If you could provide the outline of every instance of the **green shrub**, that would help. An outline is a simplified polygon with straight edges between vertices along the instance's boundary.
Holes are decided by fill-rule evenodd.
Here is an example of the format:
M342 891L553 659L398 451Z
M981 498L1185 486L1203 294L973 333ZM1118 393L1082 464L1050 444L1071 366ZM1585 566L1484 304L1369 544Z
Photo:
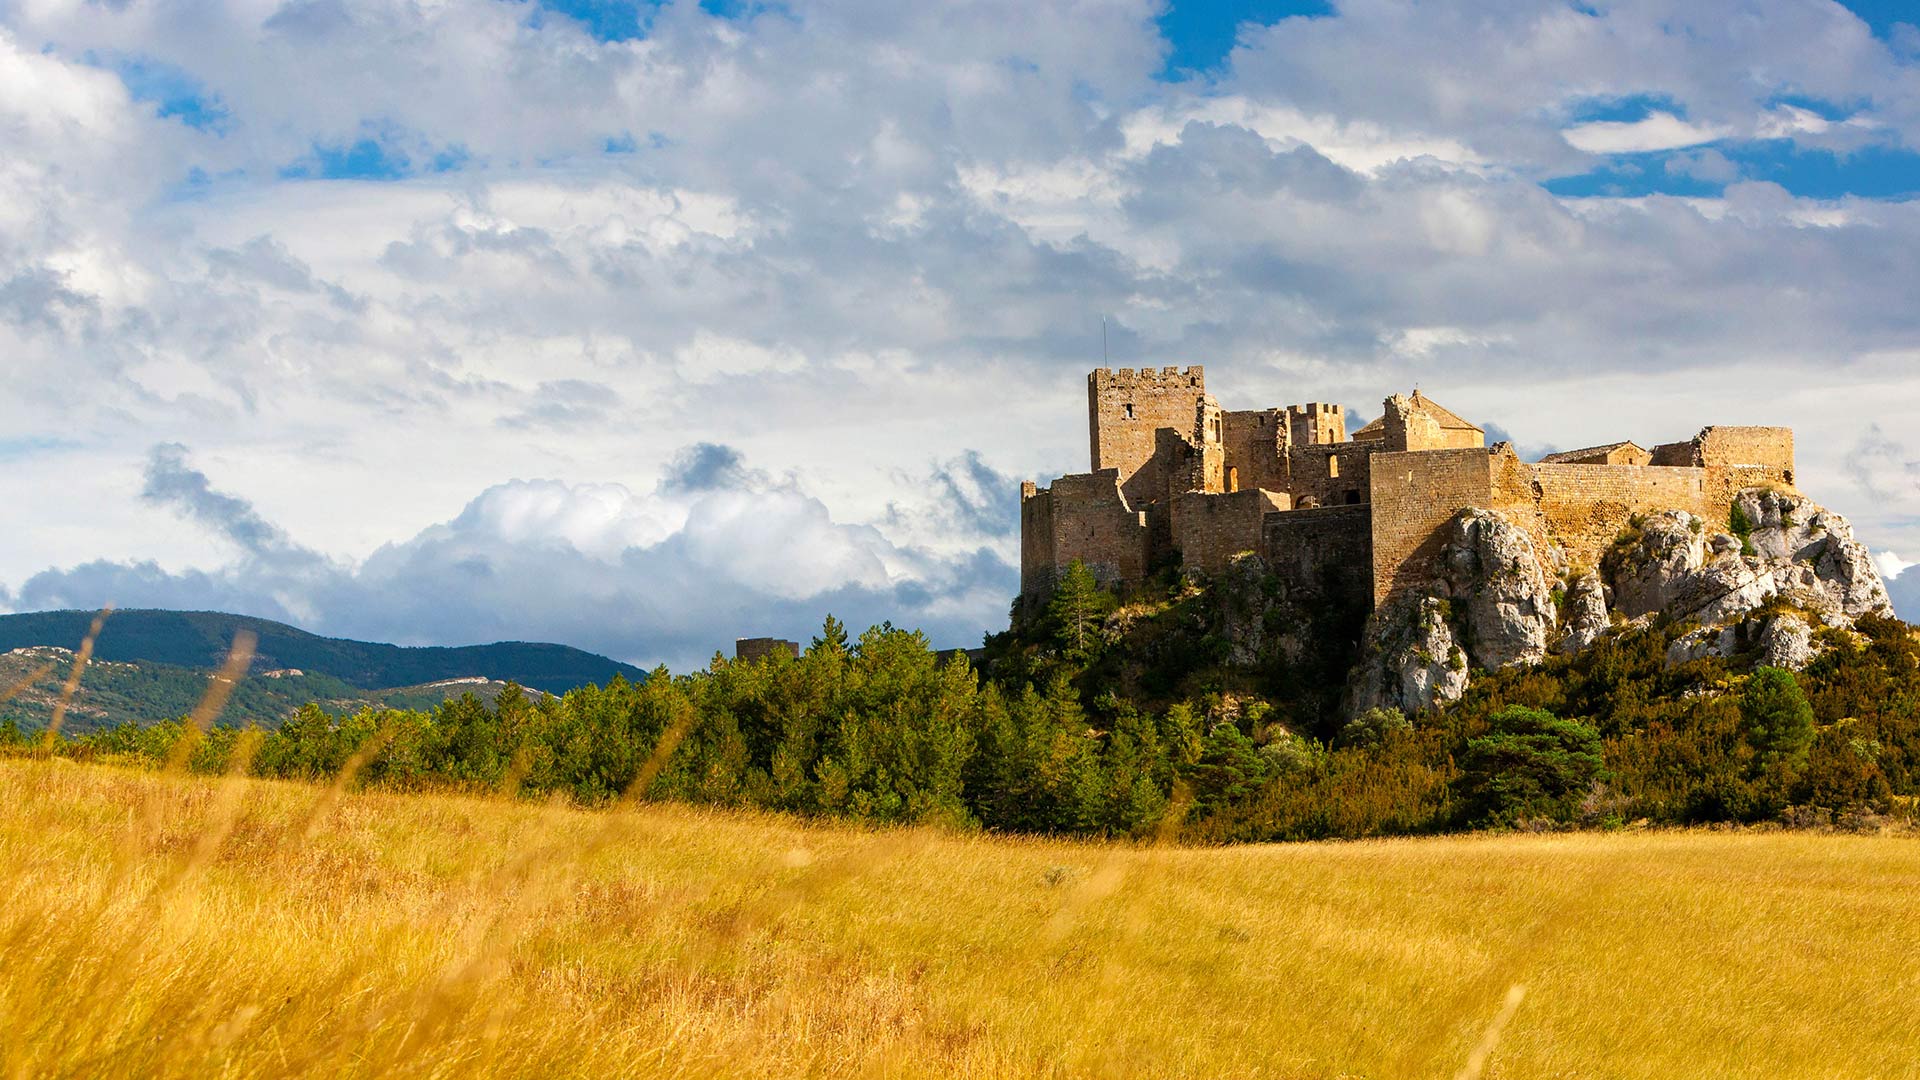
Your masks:
M1511 825L1539 818L1563 822L1572 820L1582 797L1606 774L1600 736L1594 728L1574 720L1562 719L1542 709L1513 705L1493 715L1489 733L1468 741L1461 780L1463 805L1471 823L1478 825Z

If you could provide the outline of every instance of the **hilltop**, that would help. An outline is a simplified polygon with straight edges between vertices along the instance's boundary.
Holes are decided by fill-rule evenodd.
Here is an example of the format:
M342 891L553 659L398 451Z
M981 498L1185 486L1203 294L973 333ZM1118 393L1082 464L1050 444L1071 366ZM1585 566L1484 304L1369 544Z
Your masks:
M270 620L212 612L133 610L114 613L106 622L63 727L76 735L126 723L151 724L186 715L206 691L208 676L221 665L237 632L250 630L259 640L249 678L239 683L220 721L226 725L275 727L304 704L315 703L336 716L365 709L426 709L471 692L489 703L510 683L553 695L620 677L643 681L648 674L634 666L562 645L512 642L473 646L412 648L319 636ZM13 698L0 703L0 718L28 731L45 727L94 613L79 610L0 615L0 690L16 688Z
M251 631L258 639L252 671L256 674L288 670L330 676L360 690L423 685L449 679L481 677L557 694L579 686L603 683L617 674L632 681L646 677L641 668L568 646L545 643L511 642L449 647L411 647L324 637L267 619L222 613L133 609L113 613L94 647L96 659L127 662L144 661L179 668L210 670L219 668L238 630ZM0 652L31 646L78 647L95 613L87 611L50 611L0 616Z

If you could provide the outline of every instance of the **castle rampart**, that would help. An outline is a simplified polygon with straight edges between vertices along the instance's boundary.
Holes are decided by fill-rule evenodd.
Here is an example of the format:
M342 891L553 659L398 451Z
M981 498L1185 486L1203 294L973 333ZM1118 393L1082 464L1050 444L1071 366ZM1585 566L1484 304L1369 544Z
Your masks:
M1638 512L1679 508L1722 521L1737 491L1759 485L1793 488L1794 446L1790 428L1709 426L1690 440L1645 449L1627 440L1549 456L1538 463L1523 462L1505 442L1488 449L1483 429L1416 392L1385 399L1381 418L1348 436L1341 407L1318 403L1248 411L1226 411L1206 392L1202 367L1096 371L1088 377L1090 432L1095 472L1061 477L1050 488L1022 485L1022 593L1029 600L1045 596L1062 568L1079 558L1105 583L1136 581L1172 561L1216 573L1241 551L1260 554L1288 588L1299 595L1354 596L1374 605L1436 581L1446 526L1463 509L1504 511L1543 541L1552 540L1575 562L1593 565Z
M1244 552L1259 553L1263 522L1271 512L1291 509L1291 499L1284 493L1255 489L1229 493L1187 492L1174 496L1171 508L1171 532L1179 541L1184 564L1215 573L1225 568L1234 555Z

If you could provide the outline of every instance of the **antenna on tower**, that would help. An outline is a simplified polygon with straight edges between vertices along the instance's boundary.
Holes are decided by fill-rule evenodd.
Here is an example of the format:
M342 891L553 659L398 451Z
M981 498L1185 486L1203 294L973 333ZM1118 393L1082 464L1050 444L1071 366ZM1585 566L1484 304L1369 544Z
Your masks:
M1108 352L1107 320L1103 313L1101 317L1102 339L1102 367L1109 367Z

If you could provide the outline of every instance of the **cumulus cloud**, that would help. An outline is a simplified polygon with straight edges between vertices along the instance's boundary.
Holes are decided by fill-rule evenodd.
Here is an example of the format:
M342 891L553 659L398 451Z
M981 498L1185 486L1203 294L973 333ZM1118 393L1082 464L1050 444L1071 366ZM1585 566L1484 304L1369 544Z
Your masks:
M1907 622L1920 623L1920 573L1910 567L1905 571L1887 581L1887 586L1896 614Z
M1733 146L1764 138L1801 151L1920 145L1920 73L1903 53L1829 0L1779 0L1757 21L1744 0L1342 4L1328 17L1244 26L1227 65L1189 83L1156 82L1166 54L1150 0L925 5L863 0L749 6L732 18L677 0L611 41L523 2L208 1L188 20L166 6L49 1L0 10L0 277L0 423L23 448L0 477L8 505L62 507L0 552L0 580L20 583L16 605L103 596L309 614L330 630L401 637L556 636L637 657L689 655L700 636L842 608L928 622L957 643L999 623L1013 585L1015 483L1084 467L1082 376L1099 359L1104 315L1115 365L1207 364L1215 391L1236 408L1315 400L1373 403L1416 382L1458 411L1508 424L1536 446L1681 439L1705 422L1785 422L1799 428L1802 480L1878 546L1920 551L1907 450L1857 443L1860 401L1874 402L1889 442L1918 409L1920 201L1809 197L1739 180ZM1726 190L1713 198L1555 198L1542 183L1622 155ZM183 512L234 549L232 563L209 566L203 534L153 527L155 505ZM138 466L149 447L177 442L215 461L238 506L169 450ZM127 76L162 69L217 125ZM1638 101L1644 117L1593 121L1598 106ZM566 585L542 614L539 580ZM671 581L718 581L682 598Z
M1018 574L985 547L948 556L896 544L875 528L836 522L824 504L792 484L774 484L728 447L706 444L685 449L655 494L639 494L615 485L572 485L550 480L516 480L487 488L452 518L382 547L357 566L331 561L289 538L246 499L215 488L178 444L153 448L144 497L189 518L237 547L238 557L215 568L172 572L150 561L94 561L33 575L13 600L24 608L120 606L208 607L290 620L321 633L411 643L520 639L565 641L628 660L696 667L737 636L806 634L830 611L856 627L887 619L924 628L942 645L974 645L982 627L1003 618Z

